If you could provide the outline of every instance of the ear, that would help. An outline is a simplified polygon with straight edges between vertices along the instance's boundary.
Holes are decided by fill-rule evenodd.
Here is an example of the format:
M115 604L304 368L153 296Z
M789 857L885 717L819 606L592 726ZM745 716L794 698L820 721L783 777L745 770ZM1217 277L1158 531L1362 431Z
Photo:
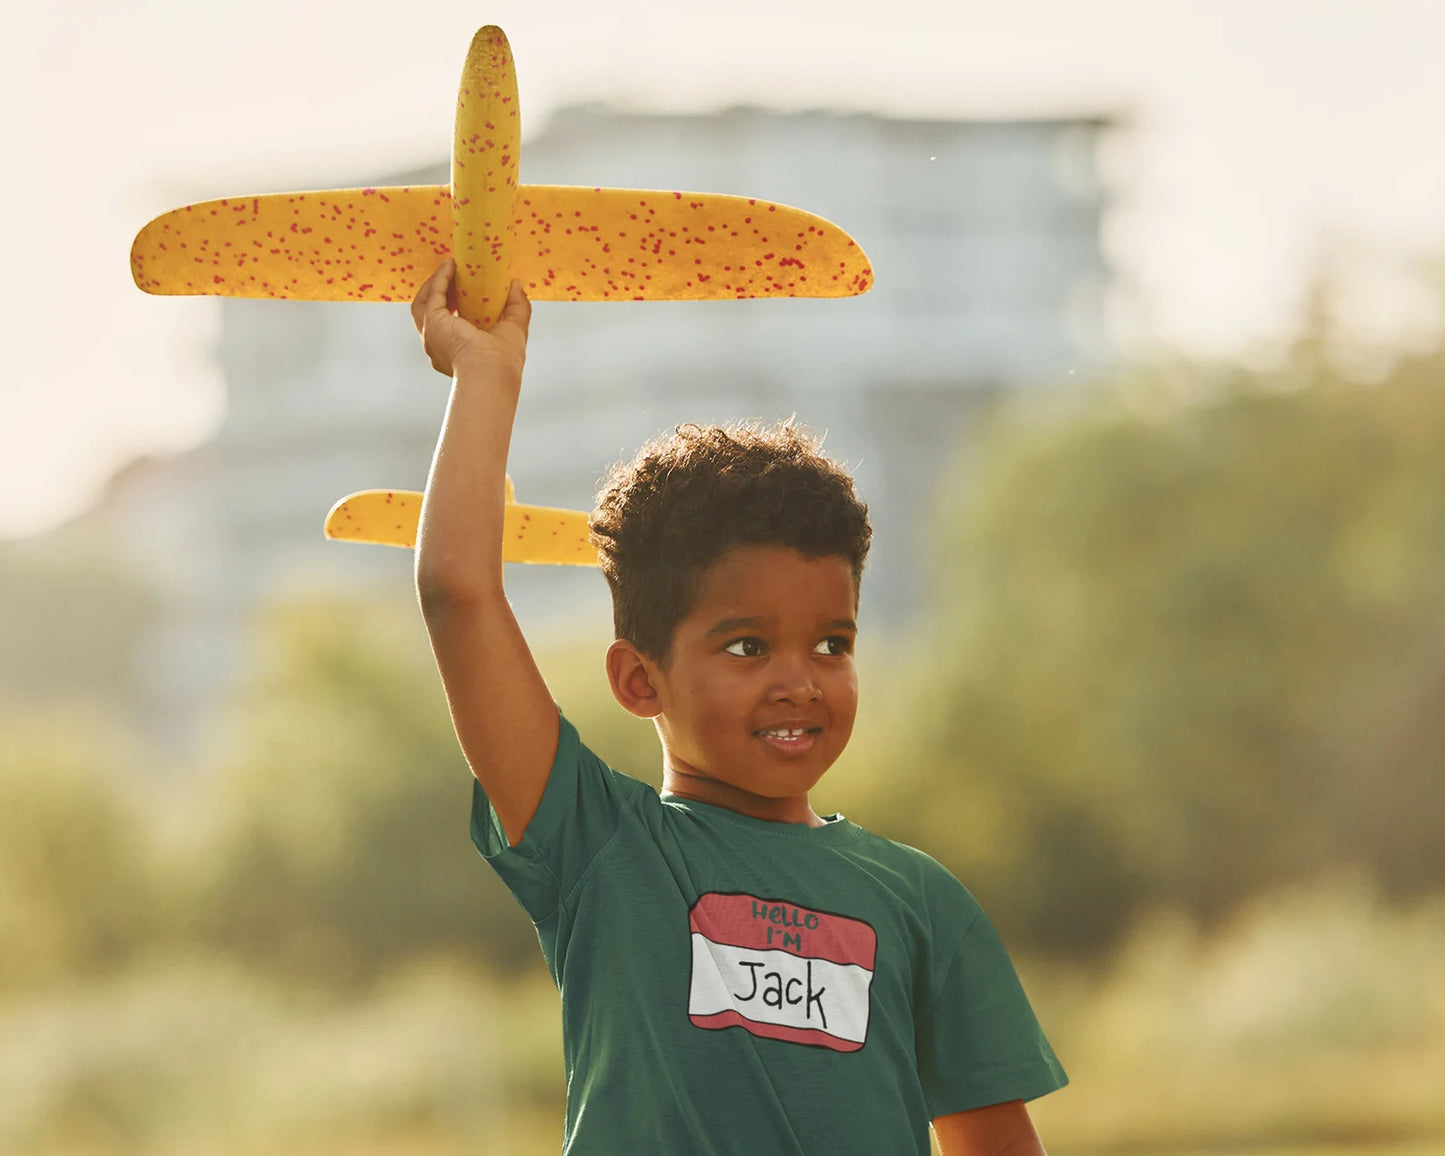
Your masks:
M606 666L610 687L615 698L626 711L640 718L655 718L662 710L654 675L657 666L639 651L635 645L626 640L618 639L611 644L606 655Z

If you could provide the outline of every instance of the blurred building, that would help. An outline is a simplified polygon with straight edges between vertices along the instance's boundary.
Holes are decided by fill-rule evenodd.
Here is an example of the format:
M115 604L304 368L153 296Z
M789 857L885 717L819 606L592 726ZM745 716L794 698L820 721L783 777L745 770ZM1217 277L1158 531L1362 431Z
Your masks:
M735 193L792 204L834 220L860 241L875 265L876 288L856 300L538 304L510 466L521 500L587 509L605 467L677 422L796 417L826 434L826 448L853 468L877 531L862 600L864 627L904 623L916 601L936 482L983 406L1001 391L1055 385L1097 370L1109 357L1101 310L1108 274L1099 243L1106 196L1095 161L1105 120L966 121L734 109L714 115L648 115L587 106L560 110L523 150L524 181ZM128 469L82 525L158 585L165 611L137 640L134 662L154 730L185 742L236 675L248 617L258 602L288 590L402 589L409 581L409 552L324 542L321 521L333 501L358 488L422 488L448 385L428 367L405 307L226 300L218 354L228 389L228 414L216 439L192 453ZM592 571L516 567L508 581L520 616L531 629L565 620L610 621L604 582ZM446 164L392 176L365 174L355 185L447 183Z

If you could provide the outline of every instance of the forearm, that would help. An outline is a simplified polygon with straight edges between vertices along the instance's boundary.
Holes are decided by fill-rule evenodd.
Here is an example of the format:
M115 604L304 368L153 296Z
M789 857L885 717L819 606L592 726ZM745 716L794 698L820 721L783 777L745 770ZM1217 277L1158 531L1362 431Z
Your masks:
M452 378L452 388L421 511L416 563L417 591L459 741L468 762L494 806L510 842L521 839L543 795L557 744L559 716L506 600L502 579L505 470L524 363L530 308L520 282L513 281L501 318L489 331L480 330L453 314L447 300L456 265L448 258L419 289L411 313L433 367Z
M987 1107L937 1117L932 1121L940 1152L945 1156L1047 1156L1022 1101L1012 1101Z
M469 765L489 797L510 843L520 841L543 795L556 748L559 723L557 711L508 604L502 584L502 547L505 467L520 378L463 368L456 375L423 504L417 554L417 591L459 742Z
M501 593L502 585L502 541L504 510L504 480L512 427L520 388L520 376L485 363L466 361L458 365L427 484L419 528L416 563L417 588L425 609L430 601Z

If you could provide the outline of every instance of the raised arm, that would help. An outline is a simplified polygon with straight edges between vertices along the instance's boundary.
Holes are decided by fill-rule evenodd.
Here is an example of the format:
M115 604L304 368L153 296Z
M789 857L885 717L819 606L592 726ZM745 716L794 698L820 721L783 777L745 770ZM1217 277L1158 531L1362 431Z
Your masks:
M497 813L510 843L521 839L543 796L558 741L559 715L503 591L502 540L505 468L524 364L531 308L520 283L514 281L502 315L490 332L479 329L454 314L448 304L455 268L450 257L420 288L412 306L413 318L433 367L453 379L449 404L431 468L422 509L416 556L417 592L462 751Z

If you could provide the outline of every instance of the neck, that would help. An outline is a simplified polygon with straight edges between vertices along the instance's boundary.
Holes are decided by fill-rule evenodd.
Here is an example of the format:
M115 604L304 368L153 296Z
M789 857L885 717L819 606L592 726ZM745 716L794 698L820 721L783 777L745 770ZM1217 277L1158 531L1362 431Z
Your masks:
M717 806L757 819L774 822L806 825L812 827L825 826L825 821L814 812L806 795L778 798L757 795L725 782L682 769L669 762L664 766L663 791L672 796Z

